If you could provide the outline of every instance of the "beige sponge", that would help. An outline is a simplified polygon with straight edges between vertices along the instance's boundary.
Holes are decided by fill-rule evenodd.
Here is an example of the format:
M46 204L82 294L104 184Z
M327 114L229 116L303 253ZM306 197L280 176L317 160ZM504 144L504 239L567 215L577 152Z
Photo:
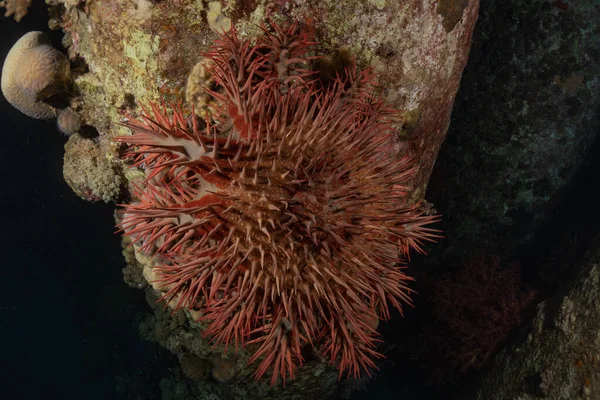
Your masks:
M1 91L9 103L28 116L39 119L44 119L56 117L57 109L42 101L56 94L64 91L70 79L70 69L68 59L61 53L52 47L48 38L43 32L34 31L26 34L15 43L9 52L3 66L1 80Z

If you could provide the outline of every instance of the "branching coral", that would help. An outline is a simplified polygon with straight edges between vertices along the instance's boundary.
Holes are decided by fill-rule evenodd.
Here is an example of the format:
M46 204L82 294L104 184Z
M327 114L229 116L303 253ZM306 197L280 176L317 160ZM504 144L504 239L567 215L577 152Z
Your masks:
M522 286L520 268L518 263L503 264L498 256L480 256L469 259L456 273L441 278L434 286L434 294L432 300L436 314L443 325L444 338L452 343L449 348L444 350L445 354L460 372L464 373L472 368L481 368L488 362L500 344L519 326L523 310L530 304L535 295L533 291Z
M28 9L31 4L31 0L6 0L4 1L0 1L0 7L5 7L6 9L5 17L14 16L15 21L19 22L27 13Z
M422 240L434 240L436 230L426 227L437 218L423 214L419 207L407 204L407 182L413 173L414 161L397 153L392 145L398 114L374 95L375 76L351 68L328 85L320 85L306 68L309 37L297 24L286 28L273 26L254 42L240 39L234 30L222 36L207 54L207 68L217 85L205 89L214 101L207 102L204 122L193 115L187 119L178 107L171 117L164 107L153 105L138 118L126 122L134 135L116 139L131 144L125 155L135 166L146 169L147 179L136 190L137 201L124 206L121 228L144 253L158 259L154 272L160 278L154 284L165 292L163 298L175 308L198 310L209 327L203 332L217 344L256 345L257 349L249 362L260 361L254 376L258 379L272 367L272 382L294 376L295 368L304 361L302 349L310 345L344 372L355 376L374 366L377 338L374 321L389 318L389 305L401 310L401 302L410 302L407 282L412 280L400 270L410 249L421 251Z

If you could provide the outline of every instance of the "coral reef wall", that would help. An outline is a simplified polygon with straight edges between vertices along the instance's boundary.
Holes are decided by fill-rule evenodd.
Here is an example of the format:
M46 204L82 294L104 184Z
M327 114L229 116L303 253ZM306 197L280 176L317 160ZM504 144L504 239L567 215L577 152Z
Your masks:
M404 110L404 123L398 130L397 146L418 160L419 170L411 183L414 187L411 199L414 203L422 199L439 149L446 133L455 96L466 61L478 8L478 0L413 0L402 2L387 0L337 0L175 1L47 0L51 14L50 27L65 31L64 45L71 64L73 95L70 106L81 120L84 127L94 127L94 141L71 135L67 149L66 179L77 193L88 200L114 200L119 194L114 185L136 179L117 159L117 145L110 140L129 131L115 123L122 121L123 115L136 112L139 104L164 98L170 101L184 101L188 78L219 31L236 28L240 36L254 36L268 17L278 22L299 20L314 32L318 54L328 54L335 63L344 54L353 54L360 68L372 67L380 77L382 94L392 107ZM155 319L147 323L147 337L160 343L178 356L183 372L193 381L179 398L218 396L222 399L326 398L337 390L338 374L322 359L298 369L297 379L284 388L273 388L252 379L246 365L247 355L242 353L222 359L222 349L216 349L199 335L202 327L195 324L181 311L174 315L158 306ZM141 265L150 263L128 253L125 273L128 284L141 288L145 286ZM155 293L146 285L149 303L156 303Z
M441 150L431 187L436 188L429 197L432 201L448 204L445 230L452 245L464 249L476 247L500 254L507 254L527 241L559 202L566 185L583 161L600 128L600 56L598 22L600 7L595 0L569 1L506 1L490 0L482 4L478 26L474 39L469 66L466 70L447 141Z
M120 2L104 0L87 1L49 0L53 16L49 25L66 32L64 43L73 64L80 66L79 72L74 66L75 86L81 95L76 108L86 123L95 126L102 135L113 136L126 133L112 123L120 119L120 111L135 107L137 101L157 100L161 95L173 99L182 99L186 81L193 67L201 58L201 54L216 36L214 32L235 25L241 35L253 35L266 17L304 21L312 26L323 53L349 51L355 54L361 67L372 66L381 77L386 98L393 107L405 110L405 121L397 145L406 147L420 162L420 169L415 179L414 201L422 198L439 148L446 132L454 98L467 57L478 8L477 0L412 1L402 2L381 0L269 1L265 0L245 1L200 2L191 0L152 2L143 0Z

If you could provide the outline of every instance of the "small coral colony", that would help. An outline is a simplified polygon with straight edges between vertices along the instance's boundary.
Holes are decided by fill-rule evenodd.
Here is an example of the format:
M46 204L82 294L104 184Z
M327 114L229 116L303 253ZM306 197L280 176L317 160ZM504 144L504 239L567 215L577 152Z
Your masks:
M408 204L408 183L416 162L397 153L391 144L400 115L375 95L375 76L352 67L340 72L337 78L325 83L309 70L311 39L298 23L285 28L272 24L254 41L239 38L235 30L221 36L204 56L203 64L207 73L204 102L189 118L176 106L172 114L163 106L150 104L138 119L132 118L126 123L133 135L117 139L130 145L124 154L134 167L144 168L147 177L134 191L135 202L124 206L120 227L140 252L156 259L153 285L173 309L187 309L208 327L203 332L217 344L239 346L254 344L250 363L257 361L256 379L271 371L272 383L294 377L295 369L303 363L306 345L338 367L341 373L355 376L375 366L378 320L389 318L389 306L401 310L401 302L410 303L408 283L411 279L400 270L411 248L421 252L422 241L435 239L437 231L427 226L437 219Z

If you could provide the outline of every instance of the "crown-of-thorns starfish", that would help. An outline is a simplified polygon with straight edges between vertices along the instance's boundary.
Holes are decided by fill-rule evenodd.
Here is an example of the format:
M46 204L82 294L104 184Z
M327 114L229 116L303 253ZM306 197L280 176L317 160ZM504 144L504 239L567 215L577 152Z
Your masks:
M260 361L254 376L258 379L272 367L272 384L290 377L304 360L302 350L308 345L350 375L375 367L377 336L375 320L389 318L389 305L401 310L401 302L410 303L407 281L412 280L400 270L411 248L421 252L422 241L436 238L436 230L426 227L437 218L425 215L418 206L407 205L408 184L415 162L393 150L393 125L400 116L374 95L375 75L350 68L328 85L320 84L306 68L307 50L312 43L297 23L288 28L270 27L254 42L240 39L234 30L221 36L206 55L216 86L205 90L213 98L202 122L193 115L187 118L177 106L171 115L165 108L153 104L141 117L126 123L134 135L117 139L130 145L126 155L138 167L146 169L147 179L135 191L136 202L124 206L121 228L143 252L159 261L155 269L166 300L176 308L200 310L209 327L203 332L218 344L257 345L250 362Z

